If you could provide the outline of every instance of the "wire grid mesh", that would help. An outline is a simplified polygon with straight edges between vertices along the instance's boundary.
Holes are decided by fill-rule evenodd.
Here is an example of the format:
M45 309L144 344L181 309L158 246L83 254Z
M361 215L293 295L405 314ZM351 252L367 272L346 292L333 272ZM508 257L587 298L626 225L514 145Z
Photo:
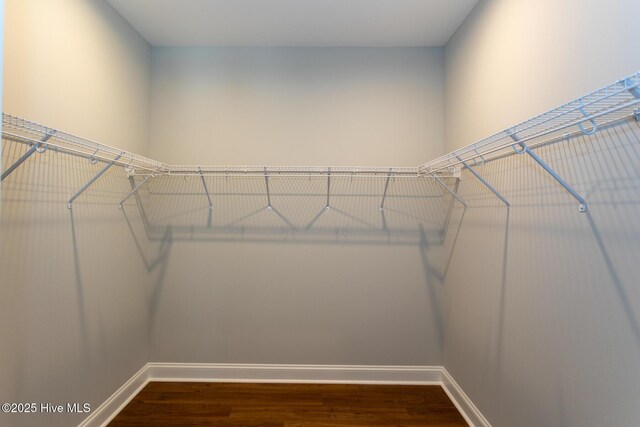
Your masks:
M575 135L566 139L562 144L548 144L540 146L534 150L550 167L572 186L577 192L585 197L592 208L602 205L632 203L631 199L617 202L611 198L620 197L624 194L637 194L640 172L638 160L640 156L640 123L631 118L601 127L600 131L593 135ZM560 207L569 207L578 211L578 202L559 184L550 175L546 173L528 156L508 156L499 162L489 162L474 169L507 199L514 209L538 209L549 206ZM463 190L460 195L475 209L494 208L504 208L504 204L465 168L462 173Z
M389 175L407 177L414 177L418 175L418 167L412 167L324 167L312 166L308 167L294 166L209 166L187 165L171 165L167 174L174 175L216 175L224 177L233 176L262 176L266 175L275 176L300 176L304 177L313 176L327 176L327 175L348 177L363 176L379 178L385 178Z
M169 176L163 175L152 179L148 185L148 200L144 208L150 228L160 234L169 226L173 233L199 234L217 234L241 236L267 235L294 238L305 238L333 236L343 240L395 237L418 241L420 230L441 234L446 212L446 199L438 185L428 179L393 179L383 180L367 177L276 176L272 177ZM211 210L205 190L205 184L212 201ZM384 199L384 209L380 208Z
M2 118L3 132L4 136L13 137L24 144L38 144L46 135L50 138L43 144L43 148L97 160L110 162L120 156L116 164L128 167L130 170L141 169L148 172L166 170L166 166L160 162L110 146L98 143L27 120L3 113Z
M115 163L136 176L139 168L145 177L152 173L158 175L150 185L148 208L152 224L168 224L170 219L177 225L194 227L200 219L202 209L206 210L206 226L211 228L214 224L224 229L241 224L244 229L256 222L295 231L317 229L329 222L332 229L370 229L380 222L384 231L393 223L393 203L401 199L418 201L413 196L397 197L398 182L407 179L406 187L419 187L424 175L442 172L465 161L477 166L485 163L485 155L492 154L492 159L512 152L511 147L518 141L530 143L532 148L560 138L571 139L579 135L607 131L610 126L634 115L640 117L637 106L640 102L640 72L639 72L549 112L416 168L307 167L219 166L168 165L112 147L96 143L23 119L3 113L4 138L22 143L22 154L27 146L38 146L45 137L50 138L40 146L54 153L64 153L108 163L121 156ZM87 182L97 172L99 164L90 171L78 171ZM210 209L204 186L210 187L214 206ZM92 192L100 197L101 184L99 179ZM296 197L299 205L296 209L288 209L292 199ZM216 208L217 203L232 209L228 211ZM386 209L377 211L370 206L381 207L386 202ZM276 213L263 219L262 209L269 213ZM571 127L578 127L582 131L569 133ZM328 191L323 191L324 182L328 182ZM128 193L137 185L134 179ZM5 159L17 159L14 154ZM393 185L384 190L390 180ZM430 210L432 205L421 207ZM228 188L231 182L236 188ZM267 181L272 188L266 189ZM438 217L435 211L431 218Z
M82 158L64 155L58 152L48 150L41 153L35 153L2 182L2 197L4 202L37 202L41 204L50 204L55 203L58 207L66 209L66 203L69 199L75 193L105 166L100 163L92 163ZM129 190L126 178L127 174L123 169L114 167L109 169L102 177L95 182L90 191L83 192L76 202L80 204L103 205L111 207L116 206L118 202ZM10 138L2 138L2 167L4 171L18 159L27 152L29 147Z
M502 154L519 141L525 142L538 138L545 137L549 140L565 137L575 132L570 129L575 126L579 133L591 134L600 127L624 119L638 112L637 108L640 104L640 71L603 88L593 92L546 113L529 120L475 143L438 158L419 167L420 173L438 172L461 164L461 160L475 164L483 163L487 154Z

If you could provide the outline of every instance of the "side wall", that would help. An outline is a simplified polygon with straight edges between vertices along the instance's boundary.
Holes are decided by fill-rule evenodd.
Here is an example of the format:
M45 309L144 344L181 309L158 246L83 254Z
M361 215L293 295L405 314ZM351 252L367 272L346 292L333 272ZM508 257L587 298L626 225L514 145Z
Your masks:
M95 174L103 165L48 151L43 154L35 154L2 183L2 203L0 251L0 401L50 403L58 405L87 402L95 409L148 361L148 313L147 288L149 277L122 212L117 209L117 201L130 185L122 168L113 168L77 200L72 211L67 209L66 200ZM104 143L144 154L147 150L148 114L150 68L150 46L103 0L8 0L6 6L3 105L6 112ZM66 426L78 424L87 414L0 414L0 424L14 426ZM3 170L27 148L5 138L3 142ZM132 229L139 227L139 221L131 214Z
M593 0L533 1L521 0L481 0L446 46L445 111L446 152L468 145L517 123L549 110L640 69L640 56L637 52L638 25L637 18L640 8L640 2L624 0L603 1Z
M441 283L432 270L440 267L439 248L420 245L420 230L414 220L411 230L413 244L395 244L392 228L413 221L415 215L429 216L427 210L399 206L398 189L403 188L414 194L422 189L402 187L401 178L391 183L386 223L378 208L384 189L384 180L332 180L332 210L324 211L327 178L280 179L272 177L272 201L278 213L265 211L267 200L264 178L252 184L244 179L209 180L213 201L212 231L229 230L231 242L196 231L207 219L206 199L198 179L167 184L166 191L191 189L192 195L169 208L196 221L183 224L196 228L182 239L174 239L162 274L154 279L155 302L151 318L151 362L202 362L308 364L441 365ZM153 49L151 154L163 160L186 163L281 165L417 165L420 161L442 154L443 61L442 49L161 49ZM418 201L441 205L442 190L421 184L431 195ZM151 193L162 194L163 184L154 181ZM317 192L317 197L282 196L295 193ZM348 197L351 191L369 198ZM170 209L161 216L171 219ZM229 196L231 190L245 195ZM402 203L419 200L413 196Z
M515 205L509 216L496 198L466 172L459 189L472 207L463 216L460 211L452 218L446 250L444 366L495 427L522 426L635 426L640 416L640 325L639 265L634 259L640 251L640 232L637 219L640 182L640 126L632 120L589 137L578 137L537 152L588 199L592 213L579 215L576 202L525 156L514 156L482 166L477 170ZM464 146L640 69L638 49L640 2L625 1L482 0L446 47L446 151Z

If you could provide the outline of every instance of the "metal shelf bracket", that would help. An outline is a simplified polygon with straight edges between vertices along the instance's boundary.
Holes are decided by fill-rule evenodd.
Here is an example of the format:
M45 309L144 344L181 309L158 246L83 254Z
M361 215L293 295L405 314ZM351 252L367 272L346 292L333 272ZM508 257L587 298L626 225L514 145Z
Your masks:
M509 211L511 209L511 205L507 199L503 196L492 186L473 169L468 163L458 156L456 156L463 166L467 169L485 186L501 200L506 206Z
M326 204L325 208L326 210L330 210L331 209L330 204L330 198L331 178L331 168L328 168L327 175L327 191Z
M201 169L199 167L199 170L198 170L207 198L209 205L209 210L213 210L213 206L209 191L205 181L203 173Z
M155 173L153 173L145 177L143 181L139 184L123 199L121 201L119 204L118 208L121 209L123 208L123 204L132 196L137 193L139 189L147 183L151 178L155 177Z
M390 180L393 173L393 169L389 169L389 172L386 179L383 196L382 199L379 209L382 213L384 210L384 205L386 198L387 193Z
M273 208L271 202L270 193L269 180L269 176L268 171L266 166L264 169L265 182L267 195L267 200L268 204L267 206L267 210L271 211Z
M640 99L640 87L636 84L635 86L630 78L626 78L621 81L622 85L637 99Z
M434 173L430 176L436 181L444 188L459 202L463 205L466 210L468 207L467 203L457 194L457 191L452 190L441 178Z
M520 138L515 133L509 132L511 137L521 149L516 149L514 144L514 149L518 154L522 154L526 153L548 173L568 192L579 202L579 212L584 213L588 211L588 205L585 199L561 177L545 162L523 142L520 142Z
M67 204L68 209L72 209L72 205L75 200L90 186L98 179L122 157L122 153L110 162L99 172L92 178L77 192L70 198Z
M0 182L4 180L7 177L25 161L34 153L36 152L42 153L46 150L46 146L43 147L43 144L56 134L56 130L51 130L43 136L40 142L34 144L14 163L4 172L1 175Z

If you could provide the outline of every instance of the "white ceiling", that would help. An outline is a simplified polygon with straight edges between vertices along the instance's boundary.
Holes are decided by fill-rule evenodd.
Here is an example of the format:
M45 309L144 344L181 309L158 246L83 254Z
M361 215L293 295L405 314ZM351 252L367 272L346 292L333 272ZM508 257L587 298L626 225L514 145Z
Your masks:
M152 46L443 46L479 0L107 0Z

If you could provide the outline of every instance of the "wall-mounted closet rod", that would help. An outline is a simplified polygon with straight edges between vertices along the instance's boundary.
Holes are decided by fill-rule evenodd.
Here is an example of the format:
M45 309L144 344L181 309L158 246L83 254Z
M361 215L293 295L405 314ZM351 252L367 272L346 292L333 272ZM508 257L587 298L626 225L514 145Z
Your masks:
M470 163L479 156L511 147L517 144L510 138L510 134L519 134L521 143L563 131L574 126L581 128L586 133L593 133L594 129L587 130L584 126L584 122L590 121L597 126L602 126L603 123L596 124L596 119L606 116L617 115L613 119L604 123L617 120L624 116L633 114L633 108L640 104L640 99L637 95L640 90L640 71L597 91L591 93L550 111L483 140L452 152L420 166L420 173L439 172L461 165L460 158Z
M568 140L574 137L582 135L582 131L578 130L577 131L566 133L536 142L527 145L531 151L550 145ZM483 155L484 159L483 164L510 157L519 153L512 149L506 150L503 147L498 149L493 149L485 154ZM634 113L599 124L599 129L602 130L610 126L632 119L640 122L640 118ZM495 153L499 153L493 156L490 155Z
M325 178L329 175L336 177L366 177L386 179L390 168L362 167L357 168L339 167L300 167L256 166L244 167L240 166L214 167L200 166L200 170L207 176L232 177L258 177L262 178L264 174L264 167L268 168L268 172L271 177L321 177ZM182 166L167 166L170 168L166 174L167 175L187 176L200 174L197 166L186 169ZM418 167L412 168L393 168L394 172L394 177L402 177L415 178L419 176Z
M115 164L122 164L133 168L154 171L159 167L164 168L166 165L148 158L123 150L103 144L98 143L27 120L23 119L3 113L2 115L3 133L7 133L9 129L19 132L21 137L28 138L34 136L40 138L51 131L55 131L55 135L50 138L46 143L47 148L54 146L63 149L72 150L77 153L90 157L95 156L96 158L101 157L110 161L116 156L120 156L121 160Z
M25 161L34 153L37 151L40 152L45 152L42 150L46 150L46 147L42 148L44 143L50 139L54 135L56 131L52 130L42 137L40 141L33 143L29 149L15 162L4 171L1 175L0 182L4 180L7 177Z
M442 160L428 163L420 167L421 173L437 173L462 164L457 155L455 160L447 158L447 164L442 164ZM520 139L521 142L526 142L568 129L568 128L576 126L588 119L583 117L578 119L574 120L567 124ZM610 110L590 115L589 118L594 119L600 118L620 111L629 109L634 106L640 104L640 98L626 103ZM481 152L483 156L502 150L512 148L519 143L511 141ZM621 116L599 124L599 128L618 121L625 116ZM472 155L467 157L464 161L472 161L479 157L474 149ZM517 132L514 128L505 131L505 138L510 138L510 133ZM433 163L439 163L439 166L428 166ZM471 149L467 149L464 153L468 153ZM633 116L633 112L626 115ZM453 151L452 155L458 151Z
M99 153L89 153L66 147L62 147L49 140L42 146L47 148L44 151L60 153L88 160L92 159L98 162L109 163L114 159L103 156ZM2 133L3 137L15 142L31 146L40 142L40 140L17 134L3 130ZM142 176L148 176L149 174L161 170L157 168L155 169L139 166L137 168L140 172L132 171L129 175ZM125 167L131 162L127 162L126 159L121 159L113 165Z

